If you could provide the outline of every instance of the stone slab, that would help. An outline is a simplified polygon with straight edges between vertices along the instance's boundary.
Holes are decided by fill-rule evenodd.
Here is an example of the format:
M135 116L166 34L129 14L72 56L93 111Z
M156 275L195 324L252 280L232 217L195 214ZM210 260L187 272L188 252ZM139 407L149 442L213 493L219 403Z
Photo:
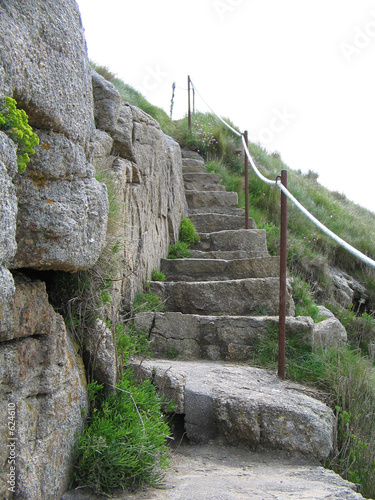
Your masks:
M202 233L216 232L224 230L230 230L245 229L245 216L241 214L239 215L223 214L219 214L209 213L207 214L195 214L190 216L190 218L196 228L197 232ZM249 229L256 229L256 225L255 221L251 218L249 218Z
M192 208L211 206L237 206L238 202L238 197L237 193L233 192L219 191L186 191L186 198L188 206Z
M161 270L166 276L167 281L218 281L251 278L279 277L279 257L266 257L230 260L218 259L161 259Z
M189 440L197 442L207 442L215 438L221 437L230 445L244 445L253 450L259 449L278 450L300 453L321 460L328 456L333 446L334 413L322 401L312 396L312 391L304 386L281 380L269 371L242 365L218 362L159 360L148 360L141 363L134 362L135 374L142 379L152 377L154 383L161 393L176 400L176 412L185 414L185 429Z
M165 303L166 311L179 311L185 314L218 315L239 315L243 316L250 315L278 315L279 305L279 278L255 278L238 280L195 282L151 282L150 291L159 295ZM287 315L294 315L294 304L289 293L287 293Z
M205 191L225 191L225 187L220 184L221 180L221 176L217 174L203 173L184 173L184 184L186 190Z
M268 316L255 317L247 316L206 316L183 314L176 312L144 312L136 315L134 319L134 326L139 330L148 334L151 344L152 356L177 359L203 359L231 361L244 361L252 358L257 340L272 328L278 328L278 316ZM303 317L286 317L286 336L297 334L312 338L313 332L313 322L311 318Z
M229 230L210 233L199 233L200 242L194 245L193 250L197 250L210 252L215 251L238 251L249 252L253 256L258 252L260 257L268 253L267 248L266 232L262 229L242 229L240 230Z

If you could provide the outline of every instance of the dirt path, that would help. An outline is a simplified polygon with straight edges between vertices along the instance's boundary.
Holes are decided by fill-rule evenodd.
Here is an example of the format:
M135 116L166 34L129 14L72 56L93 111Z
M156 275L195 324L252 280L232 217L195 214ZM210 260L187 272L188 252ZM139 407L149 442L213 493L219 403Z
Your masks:
M138 500L157 500L161 499L178 500L246 500L250 499L259 500L310 499L349 500L364 499L361 495L354 490L354 486L333 473L301 456L293 456L284 452L273 452L253 453L245 449L228 447L210 443L209 445L183 445L172 453L172 465L167 472L163 489L150 489L134 492L121 492L113 497L117 500L133 499ZM81 491L65 493L62 500L87 500L97 498Z

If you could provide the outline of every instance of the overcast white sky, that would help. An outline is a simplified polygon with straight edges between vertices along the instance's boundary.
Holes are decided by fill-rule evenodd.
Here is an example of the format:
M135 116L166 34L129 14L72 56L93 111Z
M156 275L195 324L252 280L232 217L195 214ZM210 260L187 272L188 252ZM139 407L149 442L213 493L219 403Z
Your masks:
M375 0L88 0L77 0L80 8L90 59L109 68L120 78L137 89L152 103L161 107L169 114L173 81L177 85L173 118L179 118L187 112L187 77L188 73L200 93L217 114L228 117L254 140L258 140L270 151L279 151L284 161L293 169L312 170L319 173L319 182L330 189L345 193L348 198L375 212ZM199 111L207 111L205 104L197 96L196 106Z

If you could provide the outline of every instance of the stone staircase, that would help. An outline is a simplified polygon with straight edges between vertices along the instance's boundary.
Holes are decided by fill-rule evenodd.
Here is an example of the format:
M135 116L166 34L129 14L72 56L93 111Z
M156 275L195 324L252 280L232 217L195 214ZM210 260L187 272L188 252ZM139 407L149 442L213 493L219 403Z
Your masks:
M176 403L175 412L184 415L185 434L190 441L204 443L219 437L230 445L244 445L252 450L263 449L296 452L321 460L327 457L332 447L334 419L333 413L311 390L297 384L278 379L275 374L249 365L256 341L271 328L278 328L279 268L278 258L268 256L265 231L257 229L254 221L250 220L250 229L244 229L244 211L237 208L237 194L226 192L220 182L220 176L207 173L202 159L195 153L184 152L183 157L183 173L190 218L200 234L200 243L195 246L189 259L162 260L161 269L166 275L165 282L151 282L151 291L159 295L165 303L165 311L140 313L135 316L135 326L149 333L155 358L134 364L140 377L152 378L154 383L167 398L173 398ZM296 332L312 336L312 318L294 317L294 304L288 290L287 307L287 333Z

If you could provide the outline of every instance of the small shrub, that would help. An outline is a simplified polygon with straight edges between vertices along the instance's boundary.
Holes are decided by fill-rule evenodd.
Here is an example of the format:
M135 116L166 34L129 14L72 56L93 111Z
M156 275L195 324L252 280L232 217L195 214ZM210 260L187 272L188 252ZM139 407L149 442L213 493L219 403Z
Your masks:
M5 97L5 100L0 105L0 130L4 131L17 145L18 167L18 172L23 172L26 168L27 163L30 161L29 154L35 154L33 147L39 144L39 138L33 131L30 125L28 125L28 116L24 110L17 109L17 102L13 99L9 97Z
M169 248L168 254L168 258L171 259L189 258L191 254L190 253L188 245L186 243L179 241L177 241L174 245L170 245Z
M166 277L164 273L155 269L153 269L152 272L152 280L155 281L164 281Z
M158 312L164 310L164 305L161 300L159 296L151 292L142 293L138 292L133 303L133 310L137 312L154 311Z
M140 385L132 378L132 374L129 370L124 373L122 381L118 384L115 393L98 396L97 390L94 394L97 406L92 413L91 420L83 435L78 439L75 448L75 461L73 478L78 485L90 487L97 493L108 494L116 488L125 488L130 486L147 484L155 486L159 485L163 476L163 471L169 463L166 439L169 435L168 425L164 422L161 410L161 400L156 393L155 388L148 379Z
M189 248L200 241L200 239L193 224L191 220L187 218L183 218L181 222L179 237L180 241L187 244Z

